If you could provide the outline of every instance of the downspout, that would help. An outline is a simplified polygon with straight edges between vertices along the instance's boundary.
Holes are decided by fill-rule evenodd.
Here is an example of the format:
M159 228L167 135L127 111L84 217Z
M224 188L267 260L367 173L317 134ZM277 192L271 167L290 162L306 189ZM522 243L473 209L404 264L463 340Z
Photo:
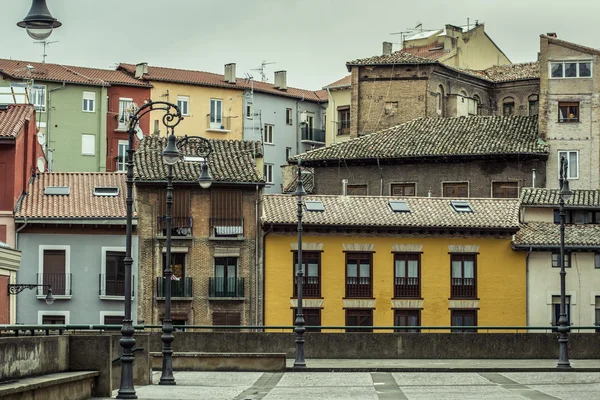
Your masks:
M332 130L331 143L335 145L336 133L336 126L334 117L335 113L335 101L332 96L329 87L326 88L326 89L328 93L328 98L331 102L331 113L330 117ZM329 105L328 103L328 107L329 109Z
M296 155L300 154L300 134L299 130L300 124L300 117L298 101L296 101L296 127L296 144L297 146L296 151Z
M53 169L54 159L50 154L51 150L49 147L50 143L50 128L51 114L50 116L51 110L51 93L58 90L65 88L67 82L63 81L62 86L57 87L49 90L48 95L47 103L47 107L46 136L45 147L46 145L46 156L49 160L48 165L48 172L52 172Z
M380 196L383 196L383 175L381 167L380 168L379 158L377 158L377 164L380 175Z
M15 231L15 249L19 250L18 249L18 238L19 232L23 230L27 225L28 224L27 219L27 217L24 217L24 224L19 228Z

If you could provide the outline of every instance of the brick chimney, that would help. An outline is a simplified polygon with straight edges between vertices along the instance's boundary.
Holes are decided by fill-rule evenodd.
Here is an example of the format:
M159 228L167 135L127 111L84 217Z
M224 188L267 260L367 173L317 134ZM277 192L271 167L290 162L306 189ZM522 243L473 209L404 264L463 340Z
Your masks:
M383 42L383 46L382 55L384 56L388 56L392 54L392 43L390 42Z
M275 72L274 81L274 88L281 90L287 90L287 80L286 82L287 72L285 71L277 71Z
M234 63L230 63L225 65L224 77L224 81L227 83L235 84L236 82L236 64Z
M546 36L553 38L557 38L557 34L554 32L550 32L552 33L547 33Z
M140 79L144 76L143 75L148 73L148 63L144 62L145 63L140 63L136 64L135 73L134 75L136 79Z

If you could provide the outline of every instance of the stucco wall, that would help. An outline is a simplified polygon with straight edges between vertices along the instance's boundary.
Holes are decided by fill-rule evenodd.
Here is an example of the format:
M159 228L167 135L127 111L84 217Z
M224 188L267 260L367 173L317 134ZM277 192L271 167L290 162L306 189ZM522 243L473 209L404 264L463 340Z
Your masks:
M342 89L331 89L330 92L329 100L326 112L326 144L329 145L343 141L348 140L350 136L349 134L343 135L338 135L339 119L337 108L343 106L350 106L351 104L352 89L349 87Z

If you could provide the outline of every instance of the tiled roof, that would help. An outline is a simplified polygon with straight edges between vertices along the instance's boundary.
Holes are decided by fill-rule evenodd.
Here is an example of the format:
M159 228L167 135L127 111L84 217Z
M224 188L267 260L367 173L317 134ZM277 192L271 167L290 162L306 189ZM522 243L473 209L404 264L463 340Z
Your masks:
M485 76L490 80L496 82L502 82L519 80L530 79L539 79L540 75L540 65L538 61L535 62L521 63L506 65L501 65L493 66L482 71Z
M430 59L432 60L436 60L449 53L444 50L444 45L437 42L435 42L425 46L411 47L407 47L401 50L401 51L417 56Z
M302 181L304 189L305 189L306 193L313 193L314 189L314 168L302 168ZM292 178L286 187L283 188L282 193L293 193L296 191L297 187L298 176L296 171L296 173L294 173Z
M228 83L224 81L224 75L200 71L179 69L162 67L148 66L148 73L144 74L143 78L149 81L160 81L205 86L212 86L242 90L253 88L254 91L301 99L309 101L315 101L320 102L327 101L327 96L323 97L314 91L294 88L288 86L286 90L280 90L275 88L273 84L259 81L247 81L242 78L236 78L236 83ZM136 66L133 64L120 63L119 68L131 74L135 73Z
M351 66L372 65L381 65L404 64L428 64L435 63L436 61L426 58L414 55L400 50L388 55L373 56L371 57L350 61L346 63L347 67Z
M64 82L78 84L96 86L125 85L133 86L152 87L146 82L135 79L122 71L80 67L78 66L68 66L57 64L1 59L0 60L0 73L4 73L14 79L32 79L42 81ZM29 70L28 66L32 66L34 68Z
M560 225L548 222L529 222L522 224L517 234L515 235L513 243L515 247L521 248L534 247L539 247L560 248ZM565 226L565 245L571 247L599 247L600 241L600 225L580 225L570 224Z
M264 181L256 166L255 157L261 158L263 154L261 144L257 141L225 140L209 139L213 151L208 158L208 166L214 182L251 183L260 183ZM167 165L163 163L161 154L166 145L166 138L152 136L143 138L134 156L134 174L136 181L167 181ZM196 182L201 173L201 163L180 161L173 167L174 181Z
M313 161L363 159L391 159L458 156L527 154L546 155L548 151L548 145L538 138L537 117L521 116L473 116L453 118L421 118L381 131L318 149L293 157L290 161L294 162L300 157L303 163Z
M121 173L43 173L36 176L29 184L27 192L15 217L33 219L49 219L126 218L126 187L125 174ZM97 196L93 194L94 187L119 187L119 196ZM70 186L70 193L66 195L45 195L45 188L51 186Z
M559 205L559 189L531 188L524 188L521 193L522 206L530 206L555 207ZM600 190L596 189L597 190L571 190L573 194L572 198L564 202L567 207L600 207Z
M351 87L351 75L348 75L330 84L323 87L323 89L328 89L326 88L333 89Z
M16 138L25 125L27 120L30 120L33 116L34 109L32 105L8 105L8 109L4 110L0 109L0 137L5 138Z
M408 205L410 212L393 212L387 202L398 197L376 196L324 196L309 195L303 199L307 201L316 200L322 202L325 210L321 212L304 211L303 223L307 225L319 225L364 227L411 228L435 228L458 229L465 228L478 229L507 229L516 231L518 227L519 203L518 199L460 199L468 202L473 209L472 213L456 212L451 205L451 198L409 197L402 198ZM297 199L291 195L265 195L263 201L263 224L297 224Z

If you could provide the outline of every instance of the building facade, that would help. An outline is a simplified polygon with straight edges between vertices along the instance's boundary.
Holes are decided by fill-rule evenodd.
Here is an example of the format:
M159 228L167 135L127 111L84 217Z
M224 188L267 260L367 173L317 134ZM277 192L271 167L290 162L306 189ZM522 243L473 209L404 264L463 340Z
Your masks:
M13 249L13 248L0 240L0 324L14 324L16 321L16 302L13 295L10 294L8 284L16 284L16 276L20 266L21 252Z
M351 76L347 76L322 88L328 92L328 101L326 113L326 145L334 144L343 141L348 140L350 136L350 128L351 120L350 113L352 88L351 87Z
M526 295L525 284L525 254L510 250L511 235L518 230L518 199L444 199L411 197L329 196L306 196L304 200L302 265L305 273L303 288L306 326L411 326L397 331L419 332L419 326L505 326L525 324ZM297 199L293 196L265 195L262 222L265 239L265 325L293 325L297 303L297 291L294 274L297 263ZM457 327L454 331L477 331ZM346 332L356 331L349 327Z

